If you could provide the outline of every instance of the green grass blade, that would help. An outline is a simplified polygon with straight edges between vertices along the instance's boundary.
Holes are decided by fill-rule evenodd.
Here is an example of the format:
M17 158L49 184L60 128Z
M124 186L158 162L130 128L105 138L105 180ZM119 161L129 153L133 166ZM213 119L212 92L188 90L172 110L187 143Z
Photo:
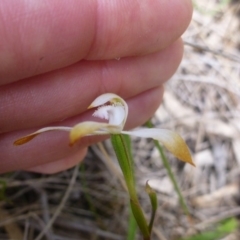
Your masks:
M85 166L82 162L79 168L80 172L81 172L80 179L83 189L85 189L84 194L84 196L89 206L89 208L91 212L95 218L97 222L99 227L102 229L107 229L103 222L101 218L98 214L94 205L92 202L91 196L89 194L87 190L87 183L85 175Z
M174 187L174 188L177 193L179 200L180 203L182 208L186 215L190 215L190 213L188 209L187 205L179 187L175 177L172 171L171 167L169 163L162 147L159 143L158 141L154 140L154 143L159 152L164 166ZM150 120L146 123L146 127L153 128L154 126Z
M151 234L152 229L154 220L155 218L156 213L158 205L157 199L157 195L155 191L152 189L148 183L147 181L145 188L146 191L150 199L152 210L150 221L148 226L150 234Z
M6 181L0 179L0 187L1 185L0 190L0 200L6 200L6 193L5 195L7 186Z
M233 233L238 230L239 225L238 220L234 218L229 218L231 219L227 219L217 224L218 225L214 227L216 228L211 227L212 229L207 231L201 232L192 236L185 238L180 239L183 240L216 240L221 239L231 233Z

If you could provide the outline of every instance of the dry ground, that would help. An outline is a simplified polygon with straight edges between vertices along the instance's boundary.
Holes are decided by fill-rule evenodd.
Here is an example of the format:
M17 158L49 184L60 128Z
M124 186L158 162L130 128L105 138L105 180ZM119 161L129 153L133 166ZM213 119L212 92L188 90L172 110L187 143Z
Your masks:
M185 55L182 63L178 71L167 85L163 104L157 112L153 122L158 126L177 130L186 140L191 150L197 167L194 168L177 161L169 155L169 160L189 206L192 217L191 221L184 215L179 205L177 196L155 149L150 141L134 139L134 147L136 170L136 175L140 198L145 212L149 214L150 210L148 197L143 191L146 180L150 179L150 185L157 191L159 202L159 207L154 227L153 239L168 240L174 240L187 235L201 232L222 220L231 217L239 218L240 214L240 80L240 1L234 0L232 4L225 0L201 0L196 2L192 23L184 36L185 46ZM16 172L0 176L0 240L21 240L43 239L52 240L99 239L125 239L128 225L128 199L119 169L113 156L109 159L111 152L108 141L103 145L97 145L92 147L82 166L51 176L21 172ZM227 240L240 239L237 230L223 238Z

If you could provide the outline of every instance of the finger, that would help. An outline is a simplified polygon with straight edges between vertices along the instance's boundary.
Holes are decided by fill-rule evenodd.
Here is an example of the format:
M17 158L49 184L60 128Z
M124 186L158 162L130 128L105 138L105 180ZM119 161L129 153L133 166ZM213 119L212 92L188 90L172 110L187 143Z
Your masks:
M140 57L125 58L119 61L114 60L105 62L83 62L56 72L43 75L27 80L0 87L0 101L1 105L0 112L0 132L6 132L26 128L37 127L62 120L76 115L86 110L89 104L99 95L108 92L116 93L124 98L128 98L147 90L163 84L176 70L180 62L182 55L182 42L178 41L161 52Z
M31 129L29 130L25 130L8 133L0 135L0 173L20 169L26 169L30 168L57 160L66 158L70 155L77 153L79 149L83 149L91 144L103 139L103 137L86 137L80 140L77 144L72 147L69 146L69 137L67 132L48 132L40 135L27 144L19 146L14 146L13 142L20 137L30 133L38 129ZM163 89L161 86L150 90L128 100L129 110L129 115L126 127L131 128L142 124L154 114L162 99ZM63 126L71 126L80 122L88 120L90 116L88 112L70 119L67 119L60 123ZM96 122L98 119L94 118Z
M105 1L80 1L76 0L62 1L53 0L49 1L36 0L32 1L21 0L17 1L11 0L6 0L1 2L0 9L1 13L0 24L1 47L0 58L0 84L4 84L71 65L83 59L99 60L100 59L114 59L114 58L145 54L158 51L164 48L179 38L190 22L192 11L191 0L176 0L166 1L162 0L142 1L134 0L130 1L126 0L122 1L113 0L110 4L106 4Z
M83 160L87 152L87 148L83 148L85 149L82 149L76 153L65 158L52 162L40 165L27 169L24 170L34 172L45 174L54 174L68 169L71 168L76 165Z

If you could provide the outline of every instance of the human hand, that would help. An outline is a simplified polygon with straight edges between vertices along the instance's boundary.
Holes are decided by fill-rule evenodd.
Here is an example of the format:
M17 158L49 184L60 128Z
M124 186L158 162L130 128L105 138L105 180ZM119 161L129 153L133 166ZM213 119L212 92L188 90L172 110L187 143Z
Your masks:
M99 95L108 92L116 93L128 101L129 109L129 115L126 127L132 128L143 123L152 116L162 100L163 89L162 84L173 75L181 60L183 48L180 37L190 22L192 11L191 0L173 0L169 1L153 0L111 1L111 4L104 1L80 1L76 0L62 1L16 1L10 0L1 2L0 37L0 144L0 172L4 172L21 169L45 173L52 173L64 170L75 165L85 156L88 145L100 140L99 136L83 138L75 147L69 147L67 133L57 132L51 132L43 134L27 144L20 146L14 146L13 142L18 138L30 133L44 126L70 126L90 118L91 113L86 110L89 104Z

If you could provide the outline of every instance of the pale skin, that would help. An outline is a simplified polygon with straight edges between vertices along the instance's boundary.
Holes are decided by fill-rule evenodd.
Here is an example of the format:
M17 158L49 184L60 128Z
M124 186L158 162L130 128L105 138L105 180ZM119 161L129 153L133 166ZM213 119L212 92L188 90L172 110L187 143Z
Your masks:
M92 111L86 111L87 107L97 96L108 92L117 94L127 100L129 107L129 116L127 121L126 128L132 128L142 124L152 116L162 101L163 85L175 72L182 58L183 50L183 45L180 38L191 20L192 8L190 0L120 0L112 1L110 5L106 1L94 0L84 1L74 0L62 1L54 0L50 1L34 0L4 0L0 6L0 158L0 173L21 169L44 173L55 173L69 168L75 165L83 159L89 145L100 140L100 137L87 137L71 148L68 143L68 133L62 132L52 132L44 133L25 145L14 146L13 142L20 137L30 133L44 126L71 126L79 122L91 119Z

